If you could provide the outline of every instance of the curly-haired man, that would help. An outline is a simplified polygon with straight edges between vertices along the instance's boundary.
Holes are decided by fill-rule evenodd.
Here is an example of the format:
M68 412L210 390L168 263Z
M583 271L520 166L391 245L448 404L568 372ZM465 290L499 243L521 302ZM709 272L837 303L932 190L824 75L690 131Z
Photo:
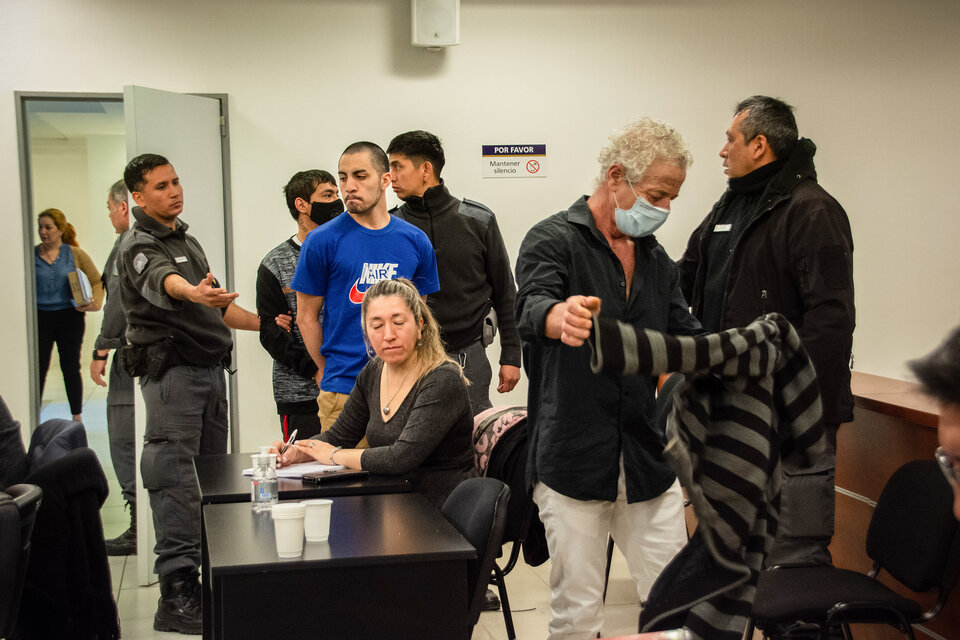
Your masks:
M596 375L591 372L588 349L575 348L588 336L593 314L664 332L690 335L701 331L678 287L678 269L652 234L667 218L671 201L678 195L692 157L675 129L645 117L615 134L598 159L601 171L593 195L579 197L570 207L533 226L522 243L517 264L517 313L529 380L530 457L527 474L545 527L552 564L550 640L595 638L602 627L605 550L610 535L624 554L642 601L656 576L686 542L680 486L661 454L665 443L654 422L655 380L649 377Z

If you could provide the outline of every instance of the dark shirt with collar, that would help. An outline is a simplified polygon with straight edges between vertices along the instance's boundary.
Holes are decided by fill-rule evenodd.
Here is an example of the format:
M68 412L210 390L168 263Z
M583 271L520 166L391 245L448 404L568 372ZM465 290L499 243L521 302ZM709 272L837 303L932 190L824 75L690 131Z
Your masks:
M137 206L132 211L136 221L131 230L123 236L119 253L118 265L121 299L128 323L126 338L131 345L146 346L168 340L183 363L199 366L209 366L222 362L232 346L231 333L222 320L223 310L175 299L167 294L164 288L164 279L171 274L178 274L194 286L205 278L209 268L203 249L197 240L187 233L188 225L178 219L173 230L150 217Z
M773 161L739 178L732 178L727 182L732 195L727 207L715 222L713 232L709 237L706 253L707 272L701 321L706 331L715 332L728 328L721 325L724 300L733 252L754 211L758 206L766 186L773 177L783 166L783 161Z
M635 241L635 269L627 300L624 272L620 261L596 225L585 196L580 198L569 208L533 226L521 245L516 271L518 285L517 314L529 381L528 418L531 428L527 480L532 484L540 481L561 494L580 500L616 500L621 454L624 462L628 502L634 503L660 496L676 478L663 459L664 436L654 426L656 377L591 373L589 347L574 348L545 336L545 320L550 308L573 295L590 295L602 298L601 316L672 334L690 335L702 332L699 323L690 313L678 286L678 274L674 263L652 235Z

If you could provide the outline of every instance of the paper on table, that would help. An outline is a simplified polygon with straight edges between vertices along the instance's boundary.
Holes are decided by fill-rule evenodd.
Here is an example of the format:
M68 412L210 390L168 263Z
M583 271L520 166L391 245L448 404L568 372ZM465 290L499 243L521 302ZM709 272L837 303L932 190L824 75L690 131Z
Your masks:
M320 473L326 471L344 469L344 465L328 465L316 462L307 462L303 463L298 463L276 469L277 478L301 478L304 474L313 473ZM242 471L244 476L253 476L254 469L251 467Z

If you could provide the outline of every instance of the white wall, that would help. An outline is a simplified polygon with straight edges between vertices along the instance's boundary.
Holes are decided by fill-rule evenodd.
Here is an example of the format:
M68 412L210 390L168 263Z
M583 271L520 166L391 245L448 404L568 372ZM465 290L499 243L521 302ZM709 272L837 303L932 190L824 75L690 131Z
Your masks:
M453 192L485 202L496 211L513 257L528 227L592 188L596 155L611 130L640 114L670 120L685 136L697 159L668 224L658 236L674 257L725 186L717 153L736 101L755 92L781 96L797 106L801 132L819 144L817 162L822 182L846 207L854 230L858 320L855 347L857 369L895 377L905 375L903 362L930 349L960 318L960 298L953 294L960 222L953 211L960 131L955 113L960 97L960 4L953 0L901 1L658 0L575 2L571 0L461 0L462 45L437 54L409 46L410 13L408 0L168 1L160 4L134 1L0 0L0 123L0 211L7 229L0 264L9 275L23 271L13 90L116 92L133 83L174 91L229 93L235 256L239 303L253 307L256 266L263 254L292 231L279 190L293 172L310 167L334 169L340 152L349 142L368 138L384 145L398 132L423 127L443 137L449 163L444 175ZM243 450L276 433L268 360L253 334L238 338ZM480 144L547 143L550 177L536 180L481 179ZM0 377L0 390L16 415L26 415L24 313L15 311L3 319L2 347L9 361ZM14 275L4 279L0 293L11 302L23 300L24 283ZM187 191L186 221L192 215Z

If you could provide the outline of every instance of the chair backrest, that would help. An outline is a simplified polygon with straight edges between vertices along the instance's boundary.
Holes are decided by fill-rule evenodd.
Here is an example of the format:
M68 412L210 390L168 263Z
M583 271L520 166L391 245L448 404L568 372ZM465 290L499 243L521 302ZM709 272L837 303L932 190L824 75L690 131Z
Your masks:
M0 494L0 639L11 636L15 627L30 551L30 541L37 512L41 501L42 490L34 484L18 484L9 487Z
M544 527L539 517L539 511L532 498L532 490L528 487L526 473L528 454L528 422L524 419L515 423L509 430L503 433L489 454L486 475L502 481L508 485L511 491L502 543L519 542L511 552L510 561L502 568L505 575L512 569L517 560L521 545L526 563L532 566L538 566L549 558Z
M878 500L868 530L866 544L867 554L892 576L915 592L923 592L938 588L950 588L956 577L956 563L960 540L958 536L958 524L953 514L953 497L952 490L934 460L916 460L903 465L888 480Z
M468 564L468 613L471 626L479 619L493 565L500 548L510 491L504 483L492 478L470 478L460 483L451 493L443 505L442 512L451 523L476 549L477 559Z
M526 468L527 446L526 420L524 420L502 435L490 453L485 476L500 480L509 486L511 491L507 513L507 518L503 538L504 543L518 540L522 533L521 522L530 493L526 490L526 481L525 476Z
M516 426L526 422L527 410L525 406L498 406L483 411L474 417L474 425L472 437L472 442L474 449L474 466L478 475L483 476L487 475L487 467L493 450L501 438L507 435Z

